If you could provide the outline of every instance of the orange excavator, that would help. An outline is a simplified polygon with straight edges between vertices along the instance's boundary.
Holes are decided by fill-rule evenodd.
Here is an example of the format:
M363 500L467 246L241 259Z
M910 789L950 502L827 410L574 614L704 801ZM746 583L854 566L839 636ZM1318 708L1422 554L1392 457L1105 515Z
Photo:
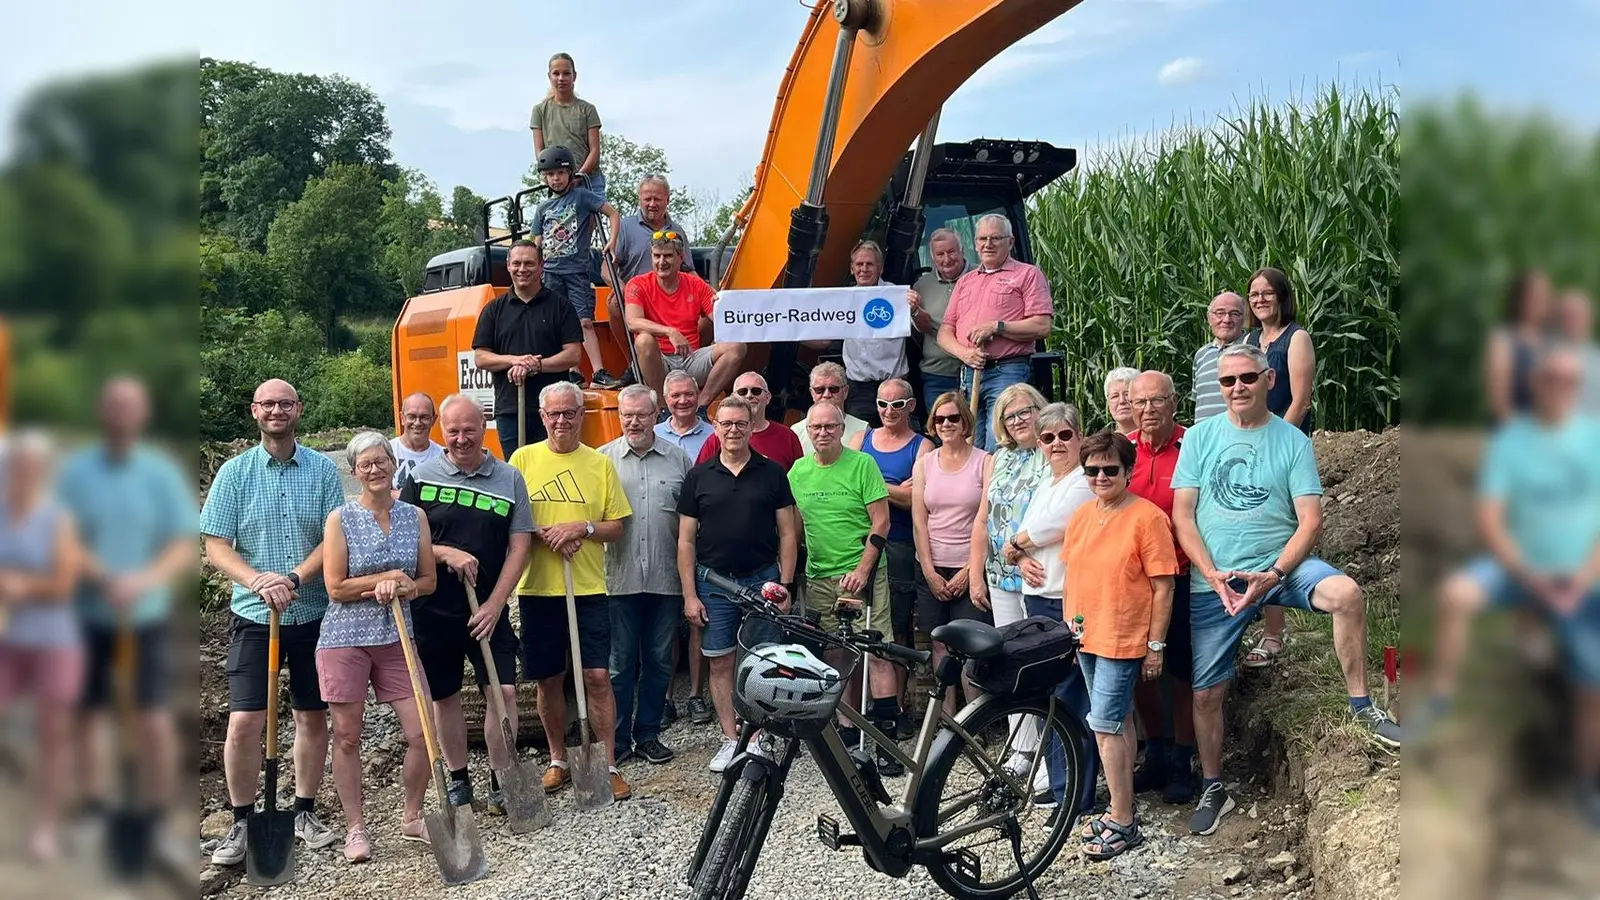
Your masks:
M973 236L978 218L996 212L1009 218L1016 238L1012 254L1026 262L1032 259L1024 200L1076 166L1076 152L1040 141L984 139L936 144L939 111L953 92L991 58L1071 9L1079 0L819 0L813 7L781 82L753 190L716 246L692 248L697 271L718 290L848 284L848 251L865 236L886 247L885 281L908 285L929 266L927 235L941 226L956 230L974 263ZM489 414L488 448L499 454L490 373L475 367L471 345L478 312L511 284L504 264L511 242L523 236L522 208L541 188L533 188L484 204L483 244L441 254L428 262L422 291L403 306L392 336L394 414L398 423L401 398L421 390L438 400L457 391L475 397ZM774 394L770 417L794 422L805 402L803 347L780 343L750 346L743 368L764 372ZM620 434L613 391L588 390L583 441L595 447ZM629 368L629 350L606 338L608 330L597 322L604 366L613 373ZM1057 361L1041 351L1034 356L1034 382L1050 380ZM609 291L597 277L597 320L606 321ZM489 220L502 209L510 233L490 238Z

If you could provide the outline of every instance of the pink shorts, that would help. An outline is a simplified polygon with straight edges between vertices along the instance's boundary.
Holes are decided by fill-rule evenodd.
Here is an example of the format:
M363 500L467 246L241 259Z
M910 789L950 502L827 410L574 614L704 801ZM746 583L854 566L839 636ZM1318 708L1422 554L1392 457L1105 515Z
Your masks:
M366 701L368 684L372 686L377 703L392 703L413 698L413 690L401 645L397 643L375 646L320 649L316 651L316 663L320 690L323 700L329 703L360 703ZM426 680L419 668L418 675L427 691Z
M79 700L84 678L84 653L79 647L32 647L0 644L0 705L24 696L55 704L74 704Z

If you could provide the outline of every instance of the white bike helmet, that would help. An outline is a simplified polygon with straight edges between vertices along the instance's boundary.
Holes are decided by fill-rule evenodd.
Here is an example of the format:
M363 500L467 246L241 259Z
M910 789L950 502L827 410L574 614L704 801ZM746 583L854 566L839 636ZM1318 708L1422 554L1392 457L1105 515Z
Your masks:
M737 668L735 679L735 698L740 701L742 716L758 724L769 719L808 720L825 719L834 714L845 687L839 672L800 644L773 644L756 648L744 656Z

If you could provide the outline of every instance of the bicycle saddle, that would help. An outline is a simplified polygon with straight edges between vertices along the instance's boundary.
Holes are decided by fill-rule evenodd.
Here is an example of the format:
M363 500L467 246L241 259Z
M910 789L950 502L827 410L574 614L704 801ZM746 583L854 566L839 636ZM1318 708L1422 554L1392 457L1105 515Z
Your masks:
M932 639L944 644L957 655L972 659L982 659L1000 655L1004 641L999 631L994 627L978 621L966 619L959 619L936 627L931 634Z

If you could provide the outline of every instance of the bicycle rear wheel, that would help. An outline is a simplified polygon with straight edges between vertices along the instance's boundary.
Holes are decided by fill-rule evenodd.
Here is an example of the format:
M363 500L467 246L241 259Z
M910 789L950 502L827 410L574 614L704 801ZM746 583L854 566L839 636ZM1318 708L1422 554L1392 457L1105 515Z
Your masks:
M719 829L693 885L692 900L740 900L749 881L749 872L739 870L753 868L760 848L750 846L768 790L767 777L754 778L741 777L730 794Z
M1033 806L1031 786L1034 769L1017 774L1015 787L998 773L1012 754L1015 734L987 748L977 741L969 745L951 731L941 735L931 752L917 804L918 838L948 837L965 829L975 829L949 841L939 859L926 865L938 887L959 900L998 900L1012 896L1048 869L1068 839L1076 817L1065 813L1047 826L1050 810ZM1084 725L1058 704L1052 709L1049 697L1010 701L990 700L972 711L961 725L975 737L996 725L1005 728L1007 716L1019 714L1037 716L1042 738L1030 764L1043 770L1045 751L1056 741L1064 758L1065 792L1068 810L1074 808L1086 777L1087 763L1083 752ZM1000 820L976 829L977 822L996 817ZM1015 845L1008 829L1014 828L1018 836Z

